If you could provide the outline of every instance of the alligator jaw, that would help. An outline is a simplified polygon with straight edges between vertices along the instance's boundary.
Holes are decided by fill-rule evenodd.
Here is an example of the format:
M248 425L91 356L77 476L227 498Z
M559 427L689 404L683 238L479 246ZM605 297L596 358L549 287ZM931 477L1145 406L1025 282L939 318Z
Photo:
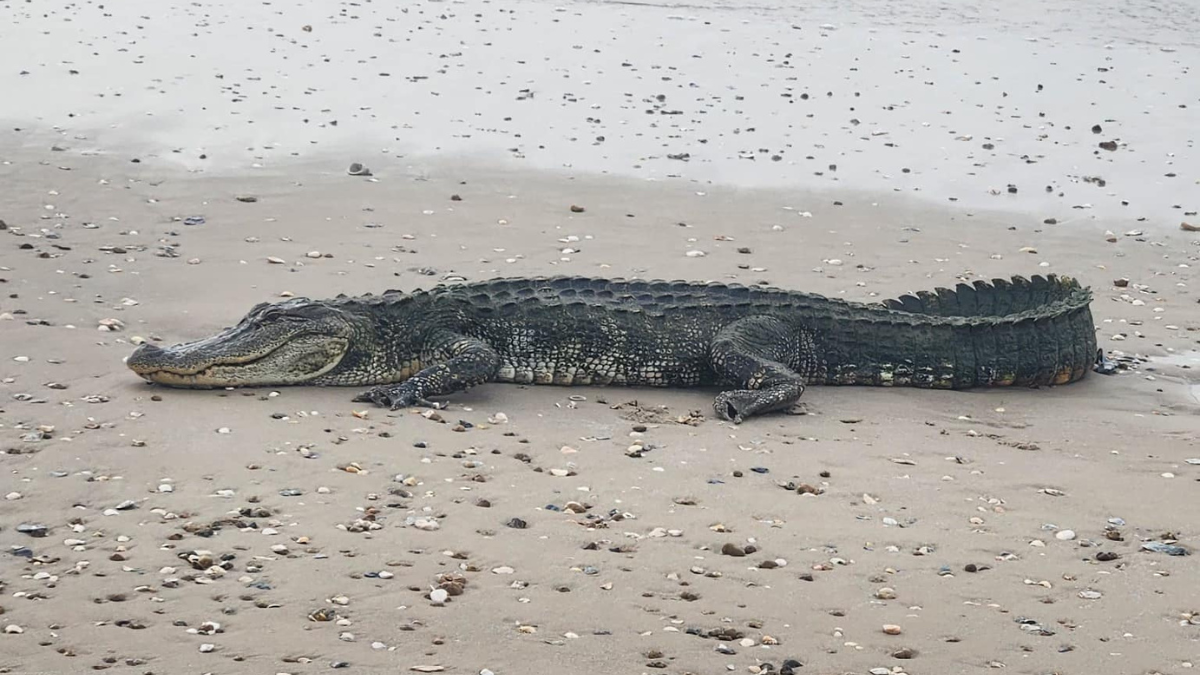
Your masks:
M260 354L241 357L227 357L208 364L195 366L153 365L146 363L145 359L164 360L171 353L171 349L164 349L150 343L145 343L126 360L127 366L140 376L152 382L167 378L180 381L201 380L206 376L212 375L214 369L222 367L234 367L248 365L267 357L273 350Z
M180 372L165 368L147 369L134 369L135 373L150 383L171 387L188 388L212 388L238 386L235 380L227 377L217 378L220 369L231 366L236 367L237 364L217 364L192 372ZM253 361L247 361L241 363L253 363Z
M335 368L346 354L348 343L346 339L312 335L301 335L292 337L264 353L239 356L220 356L203 363L185 366L172 364L172 350L145 343L126 360L127 366L147 382L176 388L214 388L298 384L313 381Z

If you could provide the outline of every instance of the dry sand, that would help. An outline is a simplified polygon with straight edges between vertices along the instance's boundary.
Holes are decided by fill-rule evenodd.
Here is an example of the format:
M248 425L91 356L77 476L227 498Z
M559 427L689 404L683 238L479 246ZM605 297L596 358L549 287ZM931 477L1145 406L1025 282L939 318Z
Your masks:
M496 2L454 3L0 3L0 220L0 466L0 673L248 673L401 672L428 665L452 673L771 673L795 658L804 673L1187 673L1200 658L1200 558L1141 550L1146 541L1200 547L1195 507L1200 478L1200 307L1194 286L1200 236L1179 226L1199 222L1195 8L1180 2L1029 3L830 2L785 9L766 5ZM487 385L457 397L437 422L412 411L363 410L343 388L186 392L141 384L122 364L134 336L189 340L236 321L252 304L288 293L318 297L430 285L444 279L560 273L760 282L858 300L977 279L1055 272L1093 285L1100 346L1126 358L1127 371L1056 389L947 392L813 387L795 414L758 418L739 427L704 418L713 392ZM428 598L444 575L461 575L463 593L436 607ZM823 491L803 496L777 486L793 480ZM368 164L373 178L345 175L352 161ZM756 546L746 557L724 555L722 548Z

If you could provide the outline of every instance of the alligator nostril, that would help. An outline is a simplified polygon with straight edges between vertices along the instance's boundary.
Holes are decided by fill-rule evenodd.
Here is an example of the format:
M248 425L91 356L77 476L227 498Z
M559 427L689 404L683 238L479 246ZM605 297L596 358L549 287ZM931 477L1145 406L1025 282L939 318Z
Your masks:
M144 364L149 360L159 357L164 350L156 345L147 342L142 344L128 357L127 362L131 365Z

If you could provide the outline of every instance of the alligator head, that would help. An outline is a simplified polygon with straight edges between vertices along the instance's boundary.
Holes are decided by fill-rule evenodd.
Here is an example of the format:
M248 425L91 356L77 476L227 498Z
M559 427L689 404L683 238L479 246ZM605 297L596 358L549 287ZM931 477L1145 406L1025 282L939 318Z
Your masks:
M312 384L338 384L355 379L350 371L360 367L353 349L354 342L368 329L365 321L347 308L326 302L297 298L274 304L263 303L253 307L238 324L208 338L163 348L149 343L142 344L126 361L127 366L147 381L168 386L194 388Z

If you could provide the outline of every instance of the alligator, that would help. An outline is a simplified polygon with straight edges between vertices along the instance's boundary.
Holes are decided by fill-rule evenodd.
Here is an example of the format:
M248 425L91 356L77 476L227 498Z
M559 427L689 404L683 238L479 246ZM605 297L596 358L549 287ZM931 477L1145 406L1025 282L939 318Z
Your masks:
M446 406L433 400L488 382L558 385L618 385L660 387L723 387L712 404L718 417L734 422L794 406L808 385L867 385L949 389L1066 384L1085 378L1098 355L1091 308L1092 292L1072 278L1049 275L964 283L866 304L770 287L682 281L608 279L562 276L500 279L320 300L299 297L254 306L238 324L206 338L165 348L145 341L126 360L128 367L148 382L186 388L300 385L372 387L351 400L388 408Z

